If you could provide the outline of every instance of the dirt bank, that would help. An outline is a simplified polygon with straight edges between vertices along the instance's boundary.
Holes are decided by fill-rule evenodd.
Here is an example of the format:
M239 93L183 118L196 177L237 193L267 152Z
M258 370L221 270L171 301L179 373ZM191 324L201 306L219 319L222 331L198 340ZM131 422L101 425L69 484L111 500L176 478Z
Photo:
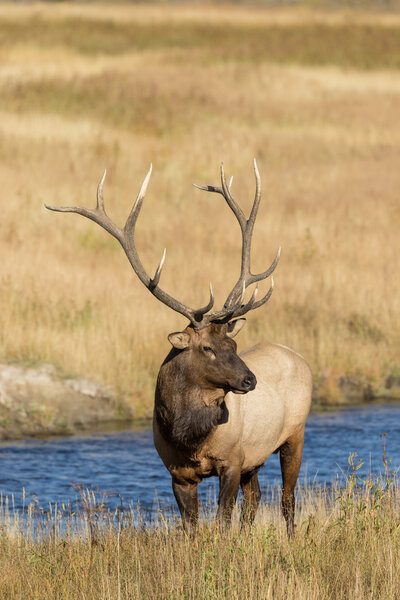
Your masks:
M103 386L83 378L68 379L59 377L53 366L45 364L37 368L25 368L13 365L0 365L0 440L55 434L67 434L103 423L132 419L133 415L132 408L117 400L111 390Z
M393 400L400 400L400 375L392 375L387 376L382 382L376 382L368 381L360 377L330 376L316 376L314 380L313 399L313 406L319 408L341 406L350 406L384 399Z

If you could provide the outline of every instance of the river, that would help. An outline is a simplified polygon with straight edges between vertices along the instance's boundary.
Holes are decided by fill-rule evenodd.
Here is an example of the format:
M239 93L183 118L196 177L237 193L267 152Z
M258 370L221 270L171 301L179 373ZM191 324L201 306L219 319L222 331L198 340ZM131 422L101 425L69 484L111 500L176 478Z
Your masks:
M32 502L44 508L50 504L69 504L73 506L78 496L76 485L108 493L108 506L136 506L138 502L149 515L160 506L164 511L174 505L169 475L154 449L151 429L131 429L106 433L94 433L47 439L6 442L0 443L0 491L4 506L5 499L18 510ZM307 422L305 444L299 482L330 486L335 480L344 481L348 468L349 453L357 452L365 463L358 473L364 477L370 472L376 475L383 470L381 434L387 433L385 440L391 470L396 471L400 468L400 403L372 404L311 414ZM264 490L272 485L280 485L279 457L273 454L259 472L260 485ZM203 503L216 498L218 478L209 478L200 485L200 498Z

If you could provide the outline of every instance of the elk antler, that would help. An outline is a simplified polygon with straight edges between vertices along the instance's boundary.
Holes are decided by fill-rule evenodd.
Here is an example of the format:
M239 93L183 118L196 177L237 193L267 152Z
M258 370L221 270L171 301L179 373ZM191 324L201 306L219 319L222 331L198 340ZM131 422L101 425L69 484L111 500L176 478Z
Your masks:
M193 309L175 299L158 286L166 254L165 250L153 278L149 277L142 264L136 249L134 241L134 234L136 222L142 206L152 170L151 166L143 182L135 202L125 224L122 229L113 223L104 210L103 187L106 175L106 170L97 188L97 204L95 209L88 209L81 207L57 207L45 205L47 209L54 211L77 213L94 221L119 241L124 250L133 269L142 282L156 298L174 310L189 319L195 329L203 328L213 321L226 322L266 303L272 294L273 288L273 278L269 290L265 296L256 302L257 286L247 304L242 304L247 286L267 278L274 270L278 262L280 254L280 247L273 262L267 271L257 275L253 275L250 270L250 260L251 238L255 220L261 196L260 178L255 160L254 165L256 177L256 194L250 217L246 220L244 213L231 195L230 188L232 180L227 185L224 173L223 165L221 163L221 179L222 187L204 186L195 186L201 189L222 194L238 221L242 232L242 261L240 277L225 301L224 306L221 310L209 313L214 304L214 297L212 287L210 283L210 299L207 305L197 309Z
M95 209L88 209L81 207L57 207L45 205L47 209L54 211L77 213L91 219L107 231L119 241L125 252L132 267L139 278L155 297L168 306L188 318L194 327L198 327L204 315L213 307L214 299L212 287L210 283L210 299L207 305L201 308L193 309L176 300L158 286L166 254L166 248L153 278L149 277L142 264L136 249L134 241L134 233L136 222L142 206L152 170L152 164L142 184L141 188L123 229L115 225L105 212L103 197L103 186L106 175L106 170L97 188L97 204Z
M246 288L253 283L257 283L272 275L278 263L281 251L279 246L276 256L269 268L264 272L257 274L252 274L250 268L250 254L253 229L261 198L261 184L259 172L257 166L255 158L254 161L254 167L256 182L256 190L255 197L249 219L246 218L242 210L233 197L230 190L233 177L227 185L224 171L223 162L220 167L221 177L221 187L195 185L199 189L210 192L218 193L222 195L234 214L240 226L242 235L242 246L241 269L240 275L238 280L226 299L222 310L217 312L206 315L207 321L218 320L228 320L245 314L251 310L258 308L268 301L272 293L274 285L273 279L271 276L271 285L264 297L256 301L258 287L257 285L250 299L246 304L242 304Z

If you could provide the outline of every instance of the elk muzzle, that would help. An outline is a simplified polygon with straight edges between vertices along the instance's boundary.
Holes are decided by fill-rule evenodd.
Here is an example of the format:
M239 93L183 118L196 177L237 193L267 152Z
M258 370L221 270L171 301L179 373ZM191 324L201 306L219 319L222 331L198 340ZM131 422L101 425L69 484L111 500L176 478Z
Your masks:
M229 387L230 390L237 394L245 394L255 389L257 382L255 375L248 369L244 377L233 384L234 385L230 384Z

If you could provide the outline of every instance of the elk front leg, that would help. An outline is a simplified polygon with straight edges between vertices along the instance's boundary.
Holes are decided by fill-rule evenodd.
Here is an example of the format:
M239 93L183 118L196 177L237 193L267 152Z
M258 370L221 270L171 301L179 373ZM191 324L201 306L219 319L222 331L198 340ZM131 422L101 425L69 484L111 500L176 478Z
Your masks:
M181 483L174 479L172 479L172 486L175 498L177 502L180 512L183 526L186 531L194 531L196 528L198 520L199 509L198 494L198 483Z
M222 525L226 525L230 523L232 512L238 495L240 480L240 469L236 467L228 467L222 471L219 478L220 482L217 517L217 522Z
M256 513L261 497L261 493L259 485L257 472L252 472L248 473L244 473L241 477L240 483L244 497L242 506L240 519L242 528L246 524L251 525L255 518Z

